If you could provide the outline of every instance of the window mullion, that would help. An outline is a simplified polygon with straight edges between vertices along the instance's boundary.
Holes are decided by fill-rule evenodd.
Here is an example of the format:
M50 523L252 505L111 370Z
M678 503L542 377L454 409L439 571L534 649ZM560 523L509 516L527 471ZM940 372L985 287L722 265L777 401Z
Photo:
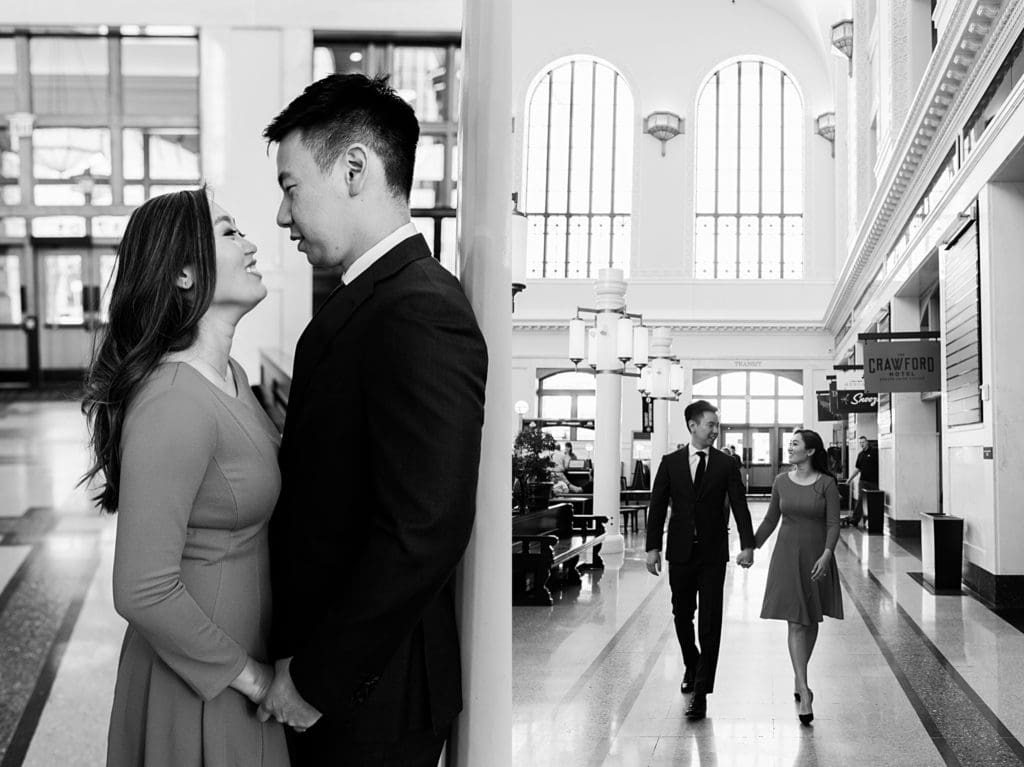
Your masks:
M758 111L759 117L758 140L758 231L757 238L758 256L757 263L759 279L763 277L763 245L762 241L763 233L764 193L764 68L764 62L759 62L758 73Z
M570 264L571 252L570 248L571 236L571 206L572 184L573 138L573 126L575 114L575 80L576 64L575 60L570 63L569 104L568 141L566 200L565 231L565 257L564 276L568 279L570 272Z
M113 206L122 205L124 185L123 172L123 112L122 44L121 35L112 35L108 40L108 89L109 93L108 106L108 115L110 123L110 148L111 170L110 181Z
M785 230L785 209L784 204L785 196L785 140L786 132L785 109L785 74L780 72L780 144L779 149L780 161L779 174L780 186L779 209L780 213L779 220L779 278L783 279L785 272L784 234Z
M736 131L736 219L735 242L735 260L736 278L740 279L741 269L740 235L741 229L741 212L742 156L742 75L743 68L741 63L736 63L736 104L737 108Z
M590 276L592 267L592 246L594 219L594 166L595 144L596 106L596 83L598 72L598 63L593 60L591 82L592 89L591 96L590 137L589 194L587 226L588 232L587 239L586 274Z
M722 134L720 121L721 117L720 104L720 72L715 72L715 147L714 170L714 187L713 208L714 212L713 251L713 272L714 278L719 278L719 265L718 250L720 226L719 194L721 141Z
M615 207L616 197L616 176L617 142L618 91L620 78L618 73L614 73L612 120L611 165L611 179L609 233L609 247L608 266L610 267L614 264L615 242L615 221L616 211Z
M31 63L29 39L27 35L21 34L15 37L16 74L15 105L18 111L31 113ZM33 142L31 138L19 141L19 162L20 166L19 183L22 204L34 204L34 196L33 184L35 172L33 157ZM31 231L31 221L27 222L29 231Z
M550 192L552 120L554 79L552 70L547 73L546 78L548 82L548 96L545 153L545 186L544 191L545 197L544 204L543 269L542 273L544 277L548 277L548 240L550 232Z

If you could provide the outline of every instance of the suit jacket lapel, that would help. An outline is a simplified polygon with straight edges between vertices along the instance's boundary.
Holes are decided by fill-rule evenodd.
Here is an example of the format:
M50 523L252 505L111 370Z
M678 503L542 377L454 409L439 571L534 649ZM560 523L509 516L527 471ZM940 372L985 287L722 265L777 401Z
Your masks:
M351 283L333 292L310 322L297 343L291 388L289 394L289 404L300 405L313 373L327 352L333 339L343 329L355 312L374 292L378 283L392 276L414 260L431 256L423 236L415 236L405 240L394 247Z

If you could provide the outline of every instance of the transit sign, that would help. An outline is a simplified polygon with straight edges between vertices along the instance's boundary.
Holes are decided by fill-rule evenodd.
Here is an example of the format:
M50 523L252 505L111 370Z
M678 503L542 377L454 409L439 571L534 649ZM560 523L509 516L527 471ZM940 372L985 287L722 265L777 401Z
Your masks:
M884 342L864 341L864 383L867 390L875 392L921 392L936 391L941 388L941 345L939 341L904 341Z

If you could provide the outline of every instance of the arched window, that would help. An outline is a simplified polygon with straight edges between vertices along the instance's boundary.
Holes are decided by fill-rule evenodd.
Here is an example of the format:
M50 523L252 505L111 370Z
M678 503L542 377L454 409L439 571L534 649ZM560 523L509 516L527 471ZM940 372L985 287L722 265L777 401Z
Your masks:
M634 112L632 93L621 75L609 65L591 57L577 56L554 64L540 76L529 95L526 109L524 209L528 219L527 252L527 276L531 278L596 278L600 268L619 267L628 275L630 253Z
M798 279L803 277L803 158L804 123L802 99L791 76L765 59L744 58L721 67L708 79L698 97L696 139L695 238L695 273L698 278L741 279Z
M717 371L694 371L693 398L706 400L719 409L720 420L723 425L798 425L804 422L804 388L802 382L802 374L785 372L737 371L721 373Z
M594 419L596 411L595 379L593 375L569 370L551 373L538 379L538 417L542 419ZM558 441L572 441L580 458L590 457L583 453L592 447L594 436L593 430L575 426L554 426L544 428Z

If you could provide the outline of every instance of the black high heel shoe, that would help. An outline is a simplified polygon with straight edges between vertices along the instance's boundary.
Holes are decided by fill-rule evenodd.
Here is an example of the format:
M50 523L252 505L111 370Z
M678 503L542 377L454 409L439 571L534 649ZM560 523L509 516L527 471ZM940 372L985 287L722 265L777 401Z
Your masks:
M806 714L798 713L798 718L802 725L810 725L814 718L813 711ZM813 692L808 689L808 707L813 703ZM793 693L799 703L801 698L799 693Z

